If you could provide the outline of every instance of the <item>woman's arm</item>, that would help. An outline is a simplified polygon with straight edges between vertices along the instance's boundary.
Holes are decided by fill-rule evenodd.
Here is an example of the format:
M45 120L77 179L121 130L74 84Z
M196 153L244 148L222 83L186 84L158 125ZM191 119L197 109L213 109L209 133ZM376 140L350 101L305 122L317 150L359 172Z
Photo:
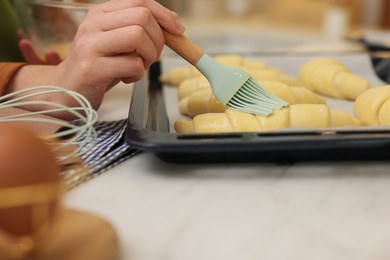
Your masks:
M21 67L25 65L25 63L14 63L0 62L0 96L4 95L7 91L6 89L10 82L13 77Z
M184 28L178 20L178 15L152 0L112 0L93 7L89 12L78 30L67 58L57 66L43 65L26 65L19 69L7 86L7 92L13 92L28 87L42 85L53 85L76 91L85 96L91 103L94 108L98 109L101 103L105 92L121 80L126 83L134 82L142 78L149 66L159 58L165 43L162 28L178 36L184 32ZM73 102L58 95L47 95L41 99L59 102L68 106L73 106Z

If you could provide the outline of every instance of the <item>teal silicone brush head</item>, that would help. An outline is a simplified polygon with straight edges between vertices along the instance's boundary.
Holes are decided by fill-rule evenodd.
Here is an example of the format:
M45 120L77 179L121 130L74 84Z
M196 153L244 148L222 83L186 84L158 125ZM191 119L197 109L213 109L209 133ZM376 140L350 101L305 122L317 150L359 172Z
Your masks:
M265 89L257 82L243 69L225 66L217 62L205 53L195 65L208 80L212 87L214 95L221 104L230 108L244 112L258 114L264 116L270 115L275 109L279 109L283 107L288 106L287 102L273 95Z
M271 114L276 109L280 109L289 105L287 102L275 96L262 87L262 86L251 77L250 77L240 88L233 96L227 104L227 107L245 112L266 116Z
M166 43L169 47L186 60L197 68L209 81L216 99L223 105L230 108L241 111L266 116L271 114L273 110L288 106L288 103L272 94L262 87L259 83L252 79L250 75L243 69L225 66L219 63L205 53L195 44L183 35L174 35L163 30Z

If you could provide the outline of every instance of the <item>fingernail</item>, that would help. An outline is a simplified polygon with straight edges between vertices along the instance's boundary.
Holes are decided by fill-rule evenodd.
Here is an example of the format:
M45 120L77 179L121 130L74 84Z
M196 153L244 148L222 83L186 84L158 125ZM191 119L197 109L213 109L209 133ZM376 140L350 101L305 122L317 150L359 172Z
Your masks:
M185 29L185 26L181 23L179 19L179 15L175 12L172 11L172 14L175 16L176 20L176 26L180 33L184 33Z
M180 32L180 33L184 33L185 29L185 27L181 22L177 21L177 27Z

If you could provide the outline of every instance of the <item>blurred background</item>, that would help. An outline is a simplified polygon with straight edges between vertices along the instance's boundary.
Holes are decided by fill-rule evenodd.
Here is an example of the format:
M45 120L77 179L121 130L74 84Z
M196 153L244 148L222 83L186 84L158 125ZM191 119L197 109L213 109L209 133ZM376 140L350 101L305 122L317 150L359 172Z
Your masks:
M165 6L177 12L180 16L187 29L186 34L206 51L211 53L232 52L238 53L284 51L351 51L369 48L374 51L380 50L382 55L387 55L387 50L390 45L390 0L156 0ZM59 52L64 59L78 25L87 11L90 4L96 4L107 0L8 0L13 2L17 10L19 25L23 30L26 37L31 40L41 55L50 48Z
M242 22L250 20L274 25L291 26L308 29L317 30L323 29L325 17L336 8L341 8L348 17L348 21L349 25L356 28L361 26L368 27L384 27L388 28L388 13L385 7L388 9L388 0L158 0L160 3L177 12L183 17L191 19L210 19L215 20L222 19L241 18L236 22Z
M225 52L244 53L256 52L295 53L310 53L319 55L325 53L363 51L367 51L371 56L373 67L380 78L385 81L390 82L390 0L184 0L157 0L162 4L175 11L180 15L187 28L186 34L208 52L215 53Z
M252 50L277 49L295 46L314 41L316 48L326 48L331 49L336 47L341 48L346 44L345 39L359 39L363 36L386 43L390 38L387 31L390 27L390 0L384 0L185 0L158 0L164 5L179 13L187 26L187 32L193 34L196 39L211 36L215 40L203 41L203 43L210 51L219 50L227 44L234 50ZM231 41L237 44L240 40L240 46L232 47ZM228 38L222 38L223 33ZM216 39L219 35L220 40Z

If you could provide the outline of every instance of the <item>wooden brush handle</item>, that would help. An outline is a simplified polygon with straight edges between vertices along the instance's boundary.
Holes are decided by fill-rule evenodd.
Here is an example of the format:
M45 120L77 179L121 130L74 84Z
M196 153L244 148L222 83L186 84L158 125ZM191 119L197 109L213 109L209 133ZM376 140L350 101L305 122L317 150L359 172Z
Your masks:
M179 55L191 64L194 65L197 63L200 58L204 55L204 51L201 49L194 43L183 35L179 36L170 33L164 30L163 31L165 39L165 44L169 47Z

